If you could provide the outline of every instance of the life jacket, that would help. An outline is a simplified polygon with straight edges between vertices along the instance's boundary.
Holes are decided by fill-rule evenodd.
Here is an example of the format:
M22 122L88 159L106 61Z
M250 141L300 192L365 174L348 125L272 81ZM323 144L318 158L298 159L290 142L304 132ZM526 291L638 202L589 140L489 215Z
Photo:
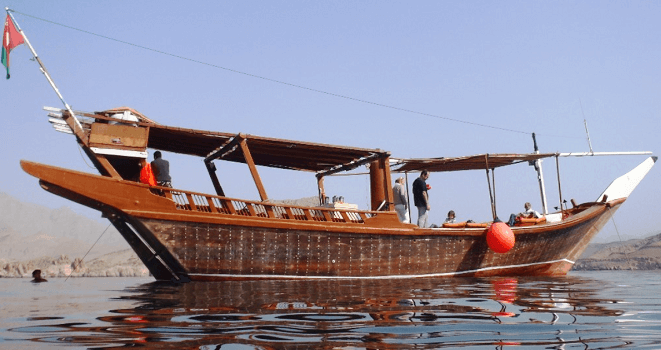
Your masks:
M152 186L156 186L156 181L150 163L148 163L141 169L140 176L140 182Z

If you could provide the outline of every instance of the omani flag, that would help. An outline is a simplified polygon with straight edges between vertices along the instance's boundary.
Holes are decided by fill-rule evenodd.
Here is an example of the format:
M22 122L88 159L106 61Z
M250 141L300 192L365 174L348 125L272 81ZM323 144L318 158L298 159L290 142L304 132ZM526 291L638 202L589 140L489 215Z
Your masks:
M17 31L11 18L8 13L6 18L3 35L2 56L1 55L2 64L6 67L7 73L6 79L10 79L9 68L9 54L12 49L19 45L23 44L24 42L23 36Z

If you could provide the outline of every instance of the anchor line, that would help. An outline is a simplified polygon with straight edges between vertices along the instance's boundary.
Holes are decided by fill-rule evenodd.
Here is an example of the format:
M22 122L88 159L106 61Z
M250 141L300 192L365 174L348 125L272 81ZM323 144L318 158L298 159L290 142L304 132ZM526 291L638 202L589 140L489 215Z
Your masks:
M77 268L81 266L85 258L93 248L98 242L108 229L110 228L111 224L109 224L99 237L90 248L80 261L80 265L76 266L75 261L74 262L74 266L69 274L65 280L65 283L71 275L76 269Z
M491 125L442 116L435 114L417 111L411 109L394 106L341 94L304 86L280 80L245 72L211 63L206 62L156 49L142 45L114 38L49 20L13 10L9 10L15 13L48 23L112 41L176 58L211 67L246 76L287 86L335 97L380 107L418 115L451 121L481 127L522 134L530 134L530 132ZM547 134L547 136L570 138L576 138L572 136Z

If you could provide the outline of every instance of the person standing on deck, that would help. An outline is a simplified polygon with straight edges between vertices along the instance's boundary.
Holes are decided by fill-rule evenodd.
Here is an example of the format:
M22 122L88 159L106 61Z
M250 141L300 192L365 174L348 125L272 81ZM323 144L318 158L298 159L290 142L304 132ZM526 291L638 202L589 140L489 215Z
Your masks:
M410 220L408 212L408 198L406 189L404 186L404 177L399 177L395 182L393 189L394 197L394 203L395 209L398 215L399 221L405 223L410 223Z
M157 185L164 187L168 187L172 188L171 179L169 172L169 161L162 159L162 155L160 151L157 151L153 153L154 159L151 163L152 169L156 178Z
M419 227L423 228L427 227L428 212L430 209L427 190L431 188L426 184L426 180L429 178L429 174L427 170L423 170L420 176L414 181L412 190L414 197L414 203L418 210L418 219L417 223Z

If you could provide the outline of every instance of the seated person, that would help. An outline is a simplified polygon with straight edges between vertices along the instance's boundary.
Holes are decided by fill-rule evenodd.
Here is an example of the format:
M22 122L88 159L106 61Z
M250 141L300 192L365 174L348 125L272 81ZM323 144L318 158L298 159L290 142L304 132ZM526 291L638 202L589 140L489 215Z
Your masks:
M532 209L530 202L525 202L524 207L525 211L521 213L517 214L511 214L508 224L510 226L514 226L516 222L516 218L518 217L529 218L539 218L541 217L540 213Z
M442 226L445 227L466 227L466 224L473 223L475 222L472 220L468 220L464 222L456 222L456 215L454 211L455 210L450 210L448 213L447 217L444 222Z
M145 159L141 159L140 162L141 169L140 174L140 180L139 182L146 184L150 186L156 186L156 180L154 175L152 169L151 165Z
M454 211L452 210L450 210L447 215L447 217L444 222L445 223L455 223L455 220L456 216Z

